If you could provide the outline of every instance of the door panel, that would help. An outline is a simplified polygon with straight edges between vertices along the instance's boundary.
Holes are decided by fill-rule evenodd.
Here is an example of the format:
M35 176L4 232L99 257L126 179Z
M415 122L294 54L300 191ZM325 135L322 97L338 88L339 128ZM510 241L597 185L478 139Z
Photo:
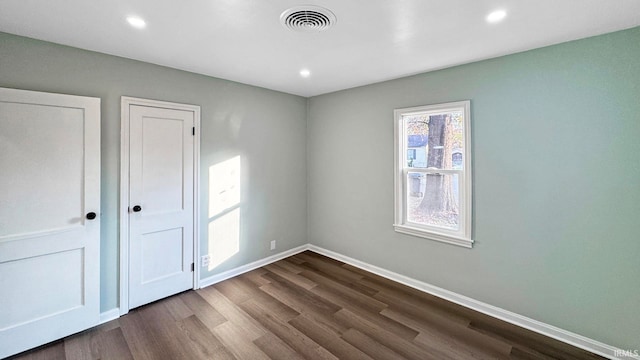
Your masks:
M57 107L7 102L0 102L0 112L2 116L2 142L0 142L0 152L3 159L3 170L9 165L12 171L0 171L0 180L3 205L0 209L0 241L32 233L81 225L83 217L83 169L84 147L83 138L84 116L82 109ZM14 214L29 214L29 216L14 216Z
M84 253L83 249L73 249L57 253L41 255L16 261L4 262L0 264L0 274L5 280L5 284L9 290L23 288L21 292L13 291L7 291L3 296L3 305L14 310L0 318L0 331L5 331L11 328L54 314L68 311L83 306L83 286L81 272L77 271L82 267ZM31 286L25 287L24 284L38 284L38 286ZM57 271L50 271L53 267ZM24 305L28 302L29 306Z
M177 228L141 235L142 249L142 283L145 284L151 282L160 280L175 275L180 274L184 268L183 260L184 240L182 228Z
M99 215L93 220L85 219L88 212L100 213L100 99L0 88L0 190L0 302L0 358L32 348L96 325L99 320L99 244L100 224Z
M143 116L142 121L141 137L142 143L142 154L146 155L142 159L140 178L142 182L140 198L145 199L147 211L145 211L145 215L182 212L184 208L184 198L185 192L183 179L184 157L184 143L185 123L179 119L167 119ZM189 132L192 125L188 125Z
M194 123L194 113L190 111L134 105L129 106L130 125L129 192L130 206L129 219L130 249L129 308L136 307L193 287L193 273L190 266L193 261L194 177L194 138L192 134ZM133 206L140 206L141 210L137 212L133 211Z

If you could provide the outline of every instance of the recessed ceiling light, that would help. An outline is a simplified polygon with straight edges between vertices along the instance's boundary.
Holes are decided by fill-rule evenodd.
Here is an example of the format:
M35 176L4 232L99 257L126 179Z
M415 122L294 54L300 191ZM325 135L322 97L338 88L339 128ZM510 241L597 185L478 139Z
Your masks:
M146 23L142 18L134 16L130 16L128 17L127 18L127 22L132 26L136 28L141 29L145 27L146 25Z
M310 76L311 74L311 72L307 69L301 69L303 70L299 70L301 71L299 72L302 77L306 78Z
M505 18L507 14L505 10L497 10L492 12L486 17L486 21L490 23L496 23L501 21Z

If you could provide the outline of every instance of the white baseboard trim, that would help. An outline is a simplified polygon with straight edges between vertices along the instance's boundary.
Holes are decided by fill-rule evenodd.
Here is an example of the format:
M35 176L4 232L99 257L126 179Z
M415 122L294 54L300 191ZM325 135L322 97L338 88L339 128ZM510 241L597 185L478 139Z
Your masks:
M112 320L114 320L120 317L120 308L114 308L101 313L100 312L100 317L99 324L103 324Z
M282 252L250 263L200 280L199 284L201 289L202 288L209 286L225 280L242 274L258 268L283 259L307 250L309 249L309 244L305 244Z
M409 277L367 263L329 250L313 245L308 245L309 250L370 272L408 286L496 318L580 348L611 359L640 359L638 356L624 356L624 352L620 349L556 327L479 301Z

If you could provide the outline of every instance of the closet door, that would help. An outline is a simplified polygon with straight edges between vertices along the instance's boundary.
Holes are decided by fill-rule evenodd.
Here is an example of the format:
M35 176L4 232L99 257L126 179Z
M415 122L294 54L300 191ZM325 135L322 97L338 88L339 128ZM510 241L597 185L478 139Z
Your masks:
M129 234L130 238L129 287L129 309L193 288L194 280L193 264L194 252L194 165L195 111L130 104L128 109L129 115Z
M32 348L97 325L99 321L100 176L100 99L0 88L0 292L0 358Z

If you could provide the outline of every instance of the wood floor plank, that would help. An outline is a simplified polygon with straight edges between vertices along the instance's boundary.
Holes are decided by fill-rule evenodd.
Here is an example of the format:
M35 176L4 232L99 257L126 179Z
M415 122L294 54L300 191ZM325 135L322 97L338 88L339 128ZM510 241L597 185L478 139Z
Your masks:
M269 332L262 337L253 342L266 354L272 359L287 360L303 360L304 358L293 349L282 341L279 337L275 336L273 333Z
M97 331L96 329L91 329L71 336L65 339L64 342L65 358L69 359L88 360L96 360L100 358L98 351L92 348L92 343L91 338L93 333Z
M253 299L260 302L261 306L269 310L273 314L279 318L284 321L288 321L293 318L297 317L300 313L292 308L263 292L264 296L257 296Z
M407 295L387 290L383 290L372 296L375 298L397 309L401 309L401 311L408 314L413 317L417 317L425 321L442 324L448 324L455 323L467 327L471 322L468 318L441 308L436 304L428 302L423 302L419 299L413 298Z
M363 277L359 283L395 297L420 306L424 305L438 309L442 312L447 312L468 320L477 315L486 316L485 315L435 296L404 285L380 276L370 273ZM344 265L346 269L360 270L360 274L365 271L349 265Z
M240 277L235 277L222 282L216 284L212 286L214 288L224 295L228 299L233 303L238 304L251 299L254 293L259 291L258 287L252 285L246 284L244 279Z
M120 327L118 327L111 330L98 332L93 340L97 342L101 359L133 360L133 357Z
M163 343L168 344L168 349L167 353L163 354L161 358L182 359L209 359L215 356L225 359L233 359L235 358L214 336L204 323L203 323L194 315L182 320L175 321L161 301L144 307L140 309L140 313L143 320L148 324L153 325L146 330L152 333Z
M284 259L274 263L275 264L283 268L288 271L293 273L298 274L303 271L304 271L304 269L294 262L290 261L289 262L289 258L285 258L287 259Z
M543 354L539 353L534 350L530 349L522 349L514 347L510 355L509 359L518 360L554 360L557 358L550 357Z
M280 298L279 300L295 310L299 312L307 311L314 312L325 315L331 315L342 308L310 292L306 291L293 283L273 273L268 273L263 276L273 281L269 284L260 287L260 289L277 298L275 294Z
M315 252L313 251L307 250L302 253L302 254L306 255L312 258L314 258L320 261L331 264L337 266L341 267L345 264L343 262L324 255Z
M193 310L186 305L180 295L170 297L163 300L163 301L169 312L175 320L180 320L188 317L194 315ZM186 293L184 297L190 297Z
M114 319L114 320L101 324L96 327L95 328L96 331L107 331L120 327L119 319Z
M264 268L271 272L276 274L303 288L308 290L311 289L317 285L316 283L310 280L295 273L291 272L276 264L265 265Z
M242 304L242 308L253 317L259 321L263 326L302 356L307 359L337 360L338 359L307 336L289 324L282 321L275 317L253 300L250 300Z
M487 322L473 322L468 326L472 329L487 335L504 341L512 345L517 355L522 356L526 354L541 354L552 358L561 359L600 359L601 357L578 348L569 346L558 341L516 326L492 319Z
M317 295L322 297L331 302L349 310L365 318L379 326L407 340L412 340L419 332L392 319L379 315L380 311L387 308L387 304L357 291L333 280L318 273L304 270L301 275L309 278L320 285L310 290L310 291Z
M509 345L509 351L505 352L501 351L495 351L489 347L475 346L467 344L463 341L445 335L437 331L421 332L412 342L425 349L436 349L445 352L456 359L465 360L484 359L482 360L497 359L508 359L511 354L511 348Z
M409 315L397 311L392 308L382 310L381 314L406 325L420 332L414 340L414 342L425 347L436 347L449 350L460 358L484 358L481 356L475 356L475 354L485 354L489 358L503 358L509 355L512 347L507 343L496 339L483 337L482 334L474 333L465 327L458 325L457 332L451 330L451 326L456 326L456 324L452 324L446 328L442 328L436 324L427 323ZM486 340L486 343L481 340Z
M240 277L238 277L219 283L214 287L221 292L225 296L237 305L250 299L254 299L260 302L262 306L268 309L281 319L287 321L299 315L299 312L298 312L269 295L256 286L248 279Z
M200 295L227 319L240 327L248 338L252 341L266 334L266 331L257 321L245 313L242 309L238 307L221 293L213 287L209 287L196 291Z
M132 354L136 360L151 360L160 358L171 353L171 349L168 348L168 344L164 343L149 326L152 325L145 322L140 315L139 310L134 310L119 319L124 337Z
M346 341L377 360L392 360L405 359L404 357L366 335L355 329L352 328L342 334L342 338Z
M369 360L373 359L361 351L357 348L346 342L335 333L328 330L318 325L314 320L303 315L301 315L289 321L291 325L310 338L340 359Z
M185 347L189 349L190 356L184 358L193 359L218 359L231 360L236 358L211 332L196 316L192 316L176 322L176 327L180 329L185 338L189 340Z
M160 356L177 359L186 358L198 358L198 354L191 344L187 335L183 332L177 331L177 324L162 302L156 302L140 308L139 311L140 316L145 325L142 331L152 336L158 344L163 344L163 352Z
M331 275L337 278L349 280L361 280L363 277L363 275L356 273L344 268L340 265L334 262L327 258L322 258L314 256L307 252L296 255L303 259L304 259L306 264L301 264L300 266L313 268L313 270L320 271L327 274Z
M220 325L214 329L214 333L221 341L234 355L237 359L258 360L269 360L269 358L259 347L254 344L254 342L245 337L242 330L232 322L227 322Z
M297 257L298 254L291 256L286 259L288 261L297 265L299 265L305 262L304 260Z
M378 312L367 307L361 307L356 303L352 302L336 293L329 290L321 285L311 290L313 293L326 299L340 306L344 309L347 309L375 324L375 325L388 330L398 336L407 340L413 340L419 332L401 323L387 317L383 316Z
M360 275L356 274L350 277L345 277L340 275L333 272L329 269L319 267L313 263L305 262L299 265L302 268L307 271L321 275L343 285L361 293L367 296L371 296L377 293L379 290L364 284L363 281L364 277Z
M256 286L261 286L269 283L270 281L261 276L267 272L266 270L262 268L258 268L258 269L253 270L238 276L247 279Z
M424 345L433 344L444 348L448 347L464 349L466 353L472 354L482 352L492 356L501 357L506 357L510 354L512 347L509 343L486 335L468 328L465 324L460 324L438 316L430 313L430 309L426 308L419 314L411 312L405 312L392 306L392 307L382 311L381 314L397 321L417 330L421 333L418 337L417 341Z
M306 270L300 273L300 276L307 278L316 284L322 285L332 292L338 294L346 300L353 303L356 306L362 307L373 312L378 312L387 307L387 304L372 297L355 290L353 288L346 286L339 282L324 276L319 273Z
M404 339L394 335L394 334L376 325L346 309L337 312L334 316L335 318L349 328L353 328L369 336L374 339L379 343L389 348L403 356L409 359L421 360L428 359L455 359L449 355L443 352L430 351L422 348Z
M197 292L193 291L188 292L177 295L182 301L201 322L205 324L206 327L212 330L219 325L227 321L227 319L219 312Z
M306 303L302 300L291 296L282 290L270 284L261 287L261 289L279 301L285 304L300 313L305 313L314 318L316 322L338 333L341 333L347 329L341 325L332 318L334 312L323 309L319 312L317 306L313 303ZM284 321L286 319L280 319Z
M217 290L233 303L235 304L239 304L251 299L251 289L245 286L241 283L239 278L234 278L216 284L211 287Z
M347 329L336 322L332 315L342 308L337 305L332 303L292 283L272 273L264 275L273 280L271 284L260 287L261 290L298 312L306 314L312 317L321 325L337 333L341 333Z

